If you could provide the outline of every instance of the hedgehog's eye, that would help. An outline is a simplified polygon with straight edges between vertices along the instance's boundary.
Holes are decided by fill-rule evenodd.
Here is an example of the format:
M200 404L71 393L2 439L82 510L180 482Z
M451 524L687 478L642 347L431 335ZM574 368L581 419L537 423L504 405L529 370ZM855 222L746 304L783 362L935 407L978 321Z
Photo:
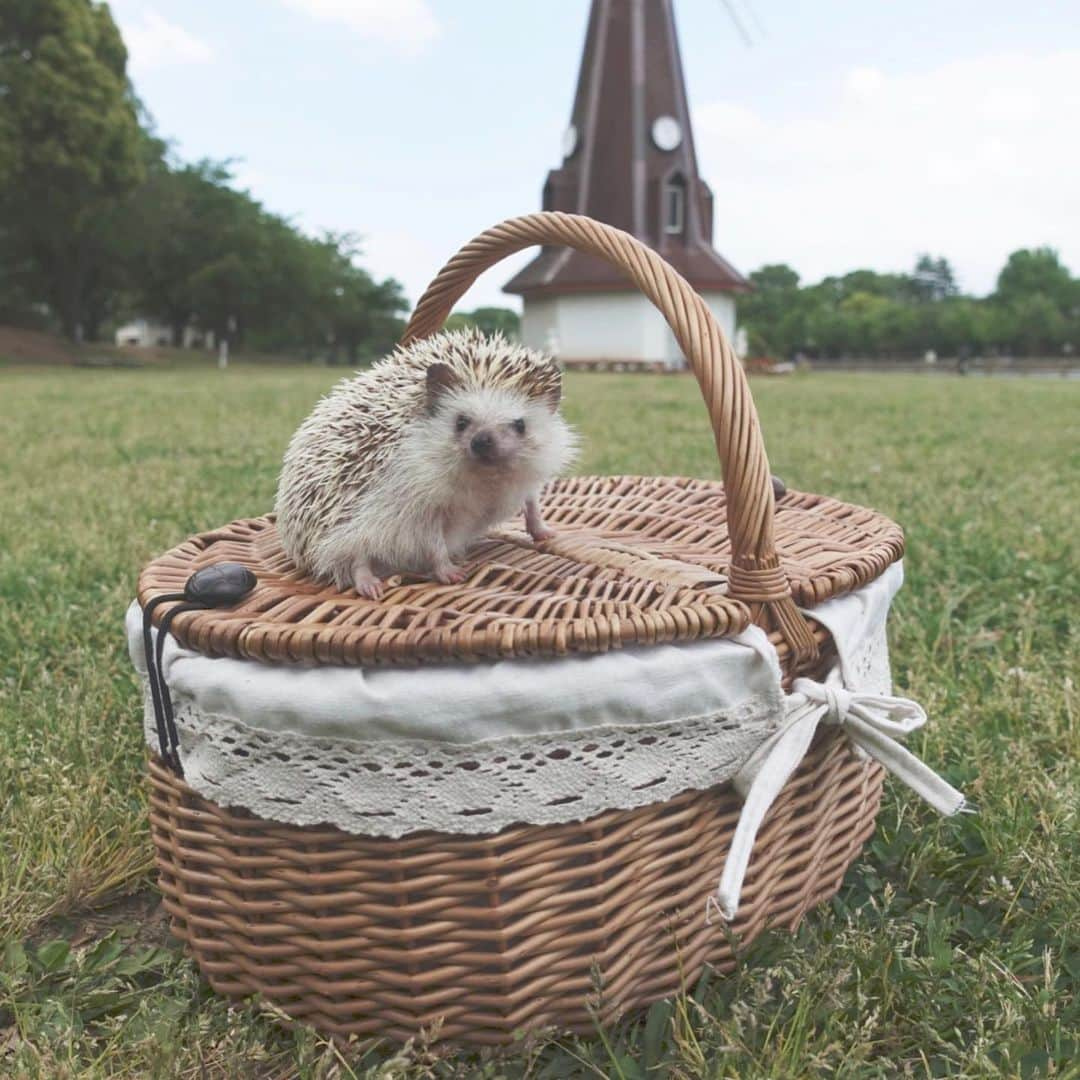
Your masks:
M513 421L511 425L516 433L520 436L524 436L526 429L526 425L525 420L520 418Z
M456 431L460 433L465 431L468 427L470 422L468 417L464 415L459 415L456 419L455 426Z

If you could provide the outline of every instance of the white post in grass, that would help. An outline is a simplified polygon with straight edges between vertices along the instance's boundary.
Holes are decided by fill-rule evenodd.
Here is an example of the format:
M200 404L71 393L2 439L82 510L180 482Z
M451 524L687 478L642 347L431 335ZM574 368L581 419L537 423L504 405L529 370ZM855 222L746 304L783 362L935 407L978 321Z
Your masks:
M229 343L237 328L237 321L235 315L230 315L227 321L226 331L223 335L219 344L218 363L218 368L222 370L228 368Z

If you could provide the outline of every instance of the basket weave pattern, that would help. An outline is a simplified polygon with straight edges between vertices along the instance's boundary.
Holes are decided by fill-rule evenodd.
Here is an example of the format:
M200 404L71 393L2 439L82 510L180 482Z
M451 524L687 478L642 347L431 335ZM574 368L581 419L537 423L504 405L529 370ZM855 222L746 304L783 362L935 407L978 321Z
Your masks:
M233 609L184 612L172 626L178 641L205 654L278 662L374 665L545 656L729 635L747 627L750 609L724 592L731 559L724 486L715 482L680 477L570 477L553 483L544 495L545 516L559 534L539 547L513 528L478 544L469 555L465 582L445 587L412 578L390 588L377 603L301 576L281 549L271 518L240 521L191 539L150 563L140 577L139 600L144 605L157 595L181 591L187 577L201 567L226 560L248 565L260 580L255 592ZM860 587L880 575L903 551L902 530L883 515L829 498L788 491L776 505L775 540L793 597L804 608ZM790 650L781 631L772 634L783 661Z
M176 935L186 942L215 990L236 998L258 992L294 1018L339 1036L377 1034L403 1040L440 1021L440 1038L492 1045L509 1043L523 1030L554 1026L583 1034L634 1009L694 984L707 962L724 973L737 962L726 927L707 923L705 898L719 877L742 802L729 784L632 811L611 811L583 823L515 827L483 839L423 833L399 840L359 837L333 829L271 824L241 811L224 810L192 791L157 760L151 760L151 820L163 898ZM768 925L794 929L807 911L836 892L846 869L873 831L882 785L882 768L856 757L843 739L829 732L793 776L760 831L734 931L745 944Z

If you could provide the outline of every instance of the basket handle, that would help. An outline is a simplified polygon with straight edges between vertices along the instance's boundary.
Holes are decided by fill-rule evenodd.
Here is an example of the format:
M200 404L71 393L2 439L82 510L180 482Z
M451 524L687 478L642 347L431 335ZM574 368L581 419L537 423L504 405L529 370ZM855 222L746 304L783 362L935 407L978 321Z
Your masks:
M540 212L508 220L478 235L445 264L419 301L402 336L402 345L437 333L458 300L481 273L505 257L532 245L560 245L603 258L624 272L663 314L697 379L709 413L727 494L732 559L728 579L728 594L748 605L756 622L772 622L791 646L798 668L816 659L817 645L807 623L797 609L775 550L773 524L775 506L770 472L756 412L742 367L704 301L670 264L628 233L584 216L557 212Z

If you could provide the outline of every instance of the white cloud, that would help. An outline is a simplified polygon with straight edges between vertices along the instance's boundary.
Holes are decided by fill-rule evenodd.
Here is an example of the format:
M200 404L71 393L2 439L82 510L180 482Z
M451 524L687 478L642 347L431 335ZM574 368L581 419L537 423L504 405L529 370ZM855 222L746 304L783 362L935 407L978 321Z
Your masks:
M1080 107L1080 49L1043 54L1012 53L953 62L925 71L890 76L874 68L855 68L836 80L831 98L800 116L774 122L739 104L718 101L696 110L695 125L703 175L713 180L717 195L716 243L744 271L770 261L790 261L808 280L862 266L884 269L907 269L921 250L944 254L952 260L966 289L987 292L1008 253L1018 247L1051 243L1076 273L1080 273L1080 141L1072 137Z
M206 63L213 58L213 51L207 43L177 24L172 23L151 9L144 9L139 20L125 20L122 27L124 39L129 53L131 71L136 74L168 66Z
M288 7L322 21L342 24L362 38L385 44L407 55L417 55L440 33L440 26L426 0L282 0Z
M865 67L855 67L848 72L845 82L846 88L849 93L857 97L871 97L881 90L885 80L883 73L875 68Z

